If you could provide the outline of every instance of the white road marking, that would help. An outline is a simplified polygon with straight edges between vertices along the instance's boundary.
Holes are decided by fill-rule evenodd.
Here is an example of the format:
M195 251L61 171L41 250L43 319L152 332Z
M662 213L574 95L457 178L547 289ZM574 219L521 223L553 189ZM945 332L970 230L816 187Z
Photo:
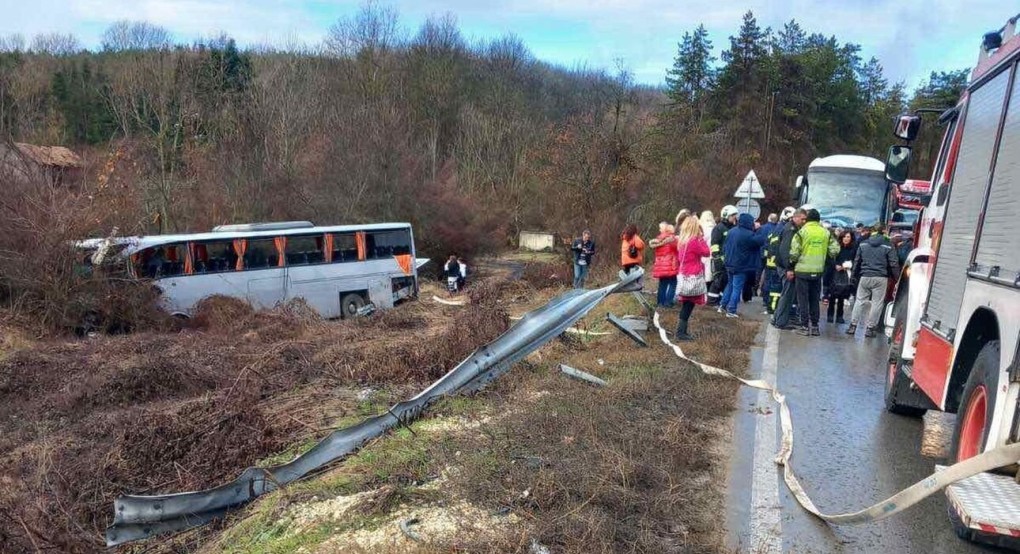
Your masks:
M773 553L782 553L782 531L780 513L781 506L779 496L779 469L774 460L777 454L778 446L777 421L779 414L775 410L767 415L756 415L756 421L753 450L750 527L750 542L747 546L748 551L758 554ZM760 379L772 384L776 385L778 362L779 332L775 327L768 325L766 335L766 342ZM756 404L760 409L772 407L771 395L766 391L759 391Z

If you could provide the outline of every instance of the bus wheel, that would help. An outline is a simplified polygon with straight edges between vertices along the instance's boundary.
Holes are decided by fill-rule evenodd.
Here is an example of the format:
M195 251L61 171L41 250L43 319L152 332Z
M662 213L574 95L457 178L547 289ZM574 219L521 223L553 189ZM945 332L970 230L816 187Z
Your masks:
M992 419L996 397L1000 355L1000 346L998 341L989 341L980 351L974 362L963 392L957 416L951 452L953 463L968 459L981 453L987 440L988 428Z
M885 403L887 411L900 415L916 417L923 416L927 410L915 405L921 401L920 394L915 390L911 389L911 380L903 371L902 353L905 337L906 298L898 301L895 307L895 321L891 341L886 374Z
M348 319L356 317L358 310L362 308L365 304L364 300L360 294L354 293L348 293L341 297L341 318Z

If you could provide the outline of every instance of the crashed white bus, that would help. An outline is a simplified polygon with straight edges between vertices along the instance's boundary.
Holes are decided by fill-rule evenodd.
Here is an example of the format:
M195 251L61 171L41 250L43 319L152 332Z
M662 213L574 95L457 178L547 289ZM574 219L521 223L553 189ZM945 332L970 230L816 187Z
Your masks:
M950 461L964 460L1000 446L1020 441L1020 360L1020 257L1015 250L1020 231L1020 76L1020 38L1015 33L1015 17L1005 27L984 37L980 58L959 104L939 117L947 127L931 180L932 196L921 217L914 248L900 278L888 324L891 345L886 375L886 406L894 413L919 415L929 408L957 413ZM984 473L948 487L949 513L959 536L1016 548L1020 543L1020 484L1015 482L1016 465L1010 475ZM917 136L921 121L919 114L900 116L894 133L907 144L892 147L886 169L890 181L901 183L906 179L910 155L909 143Z
M126 270L131 277L152 279L161 292L162 307L173 315L189 317L200 301L211 296L220 295L244 299L257 308L269 308L281 303L300 298L325 318L352 317L368 303L378 308L390 308L398 301L416 296L418 292L417 270L426 260L416 260L411 226L405 223L335 226L316 226L308 222L282 222L278 223L226 225L205 233L115 238L111 242L116 245L116 257L126 261ZM88 252L97 252L108 239L92 239L78 243L78 247Z

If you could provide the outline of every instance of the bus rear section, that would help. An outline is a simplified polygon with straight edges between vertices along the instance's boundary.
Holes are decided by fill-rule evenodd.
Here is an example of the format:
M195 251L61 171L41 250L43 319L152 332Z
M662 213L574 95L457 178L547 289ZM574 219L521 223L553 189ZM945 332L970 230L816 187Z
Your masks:
M1013 35L1014 18L1003 31L1003 42L982 56L961 105L945 115L954 118L945 138L932 181L938 185L927 209L918 248L909 256L914 262L898 294L886 390L887 407L894 412L918 415L928 408L957 413L949 462L962 461L1001 446L1020 441L1020 361L1020 254L1015 250L1020 231L1020 77L1017 66L1020 38ZM980 475L948 487L950 517L960 537L1015 548L1020 547L1020 485L1016 481L1016 463L996 472Z

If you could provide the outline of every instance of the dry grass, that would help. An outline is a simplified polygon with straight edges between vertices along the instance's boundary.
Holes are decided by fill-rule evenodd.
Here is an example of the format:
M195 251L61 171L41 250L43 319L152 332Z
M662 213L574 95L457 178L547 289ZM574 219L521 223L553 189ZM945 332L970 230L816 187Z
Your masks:
M4 552L28 552L40 548L72 553L103 550L102 532L110 520L113 497L122 493L173 492L207 487L223 482L259 460L325 434L346 416L365 417L437 378L482 343L499 335L508 325L506 314L494 302L501 293L497 284L479 283L474 289L472 306L453 308L415 302L361 320L324 322L297 304L258 314L239 302L221 299L208 302L190 328L175 332L154 331L81 340L49 339L26 344L20 339L5 339L0 362L0 536ZM356 398L359 389L368 387L377 390L368 401Z
M437 406L429 418L379 440L323 476L261 500L205 547L204 552L453 552L528 552L533 540L558 552L722 552L722 542L715 516L722 508L721 485L724 463L714 445L718 443L735 399L735 385L706 377L659 345L641 349L619 333L596 339L558 338L477 396L452 399ZM708 310L699 310L694 317L705 339L686 345L691 354L743 374L756 329L753 323L727 320ZM628 295L613 296L579 326L602 329L605 311L636 313L638 304ZM560 361L608 379L610 386L600 389L564 377L555 368ZM559 289L548 289L538 293L524 286L516 292L515 314L542 303ZM356 508L360 498L385 490L392 501L381 510ZM399 522L416 516L422 542L411 541L398 530Z

